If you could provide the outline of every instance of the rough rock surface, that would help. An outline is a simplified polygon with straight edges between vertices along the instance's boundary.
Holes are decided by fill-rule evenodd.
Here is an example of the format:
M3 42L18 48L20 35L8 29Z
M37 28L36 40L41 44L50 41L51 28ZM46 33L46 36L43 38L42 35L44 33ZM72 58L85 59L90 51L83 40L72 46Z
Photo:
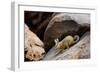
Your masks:
M25 45L24 49L25 53L24 51L25 55L24 53L24 58L29 60L32 61L32 60L36 61L42 59L44 57L45 51L43 47L44 47L44 45L42 41L38 38L36 34L29 30L28 26L25 24ZM26 61L26 60L25 59L25 61Z
M72 59L86 59L90 58L90 32L86 32L81 38L79 42L68 49L61 51L61 49L58 49L54 48L50 49L50 50L46 55L43 60L59 60Z
M44 36L44 40L45 48L48 52L50 48L52 48L53 45L54 47L54 39L59 38L61 41L65 36L70 35L72 35L73 36L77 34L81 37L85 32L89 30L90 26L89 14L76 14L66 13L63 13L55 15L49 23L45 31Z
M26 21L24 21L28 26L30 30L36 34L37 34L38 37L42 40L43 40L44 32L48 24L52 17L53 12L41 12L35 11L37 12L33 11L35 12L31 11L25 11L24 18L25 16L24 20Z
M38 61L42 59L43 60L57 60L74 59L86 59L90 58L90 16L87 12L87 14L79 13L63 13L41 12L36 12L26 11L25 14L25 42L24 55L25 61ZM80 40L76 43L75 44L70 46L69 48L62 51L61 49L54 48L53 46L55 45L54 40L58 38L59 40L60 41L68 35L75 36L73 35L78 35L80 38ZM44 49L45 47L45 51ZM45 53L46 51L46 55Z

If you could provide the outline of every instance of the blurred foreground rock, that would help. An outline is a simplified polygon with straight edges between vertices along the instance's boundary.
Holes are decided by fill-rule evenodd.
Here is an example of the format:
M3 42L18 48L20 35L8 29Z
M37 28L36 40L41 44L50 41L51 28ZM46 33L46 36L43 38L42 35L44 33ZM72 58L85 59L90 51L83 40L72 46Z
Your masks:
M28 26L25 24L25 31L24 29L25 33L25 40L24 51L24 55L25 61L29 60L30 61L36 61L40 60L44 57L45 53L45 51L43 47L44 47L44 45L42 41L40 40L36 34L29 30Z

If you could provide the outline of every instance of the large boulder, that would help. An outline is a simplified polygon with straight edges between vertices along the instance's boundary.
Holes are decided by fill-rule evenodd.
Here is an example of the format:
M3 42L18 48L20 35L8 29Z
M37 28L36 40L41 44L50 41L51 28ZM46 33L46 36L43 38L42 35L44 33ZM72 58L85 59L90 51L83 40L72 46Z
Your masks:
M90 32L86 32L80 39L80 41L71 47L67 49L66 47L66 49L62 51L61 49L58 49L54 47L50 49L50 50L46 55L43 60L62 60L75 59L89 59L91 54L90 53Z
M88 14L82 14L68 13L58 13L60 14L56 14L49 23L45 31L44 36L44 42L46 51L47 51L51 50L49 49L53 47L55 43L54 44L54 39L59 38L61 41L65 36L70 35L74 36L75 35L79 35L81 37L85 32L91 30L89 29L90 27L90 15Z
M29 60L27 61L34 61L32 60L37 61L39 61L37 60L43 59L44 55L45 55L44 44L38 37L36 34L29 30L28 26L25 24L25 41L24 54L25 61Z
M38 37L42 40L43 40L44 32L48 24L52 17L53 12L40 12L36 11L38 12L33 11L35 12L31 11L25 11L24 14L24 23L26 23L31 31L35 33L35 35L36 33Z

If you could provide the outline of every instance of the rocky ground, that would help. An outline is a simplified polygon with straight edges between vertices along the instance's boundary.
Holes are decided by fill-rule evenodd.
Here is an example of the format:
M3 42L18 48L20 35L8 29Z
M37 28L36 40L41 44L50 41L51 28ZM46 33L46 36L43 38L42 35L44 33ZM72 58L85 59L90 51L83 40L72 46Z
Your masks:
M45 12L37 12L25 11L24 18L25 25L29 28L29 33L24 34L32 37L28 38L26 36L25 40L32 40L30 41L25 42L28 43L28 47L26 47L27 51L26 50L25 51L25 61L30 61L47 60L57 60L74 59L89 59L90 57L90 16L89 14L73 13L61 13ZM79 41L68 48L67 48L63 50L55 48L55 44L54 40L58 38L60 42L61 41L68 35L74 36L77 35L79 36ZM38 38L37 39L37 40L34 41L34 38ZM28 51L29 51L33 54L30 54ZM26 55L29 54L29 55L27 58ZM37 35L34 37L33 34ZM42 41L42 45L41 47L41 43ZM35 43L39 42L38 43L38 44ZM25 46L27 45L26 43ZM31 49L32 51L29 50ZM27 32L26 30L25 32ZM35 48L34 46L35 44Z

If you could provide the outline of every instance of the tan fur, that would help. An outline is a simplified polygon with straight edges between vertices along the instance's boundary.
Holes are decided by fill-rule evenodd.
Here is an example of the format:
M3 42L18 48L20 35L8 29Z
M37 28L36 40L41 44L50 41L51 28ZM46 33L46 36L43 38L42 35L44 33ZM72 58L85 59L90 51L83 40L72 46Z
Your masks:
M69 35L70 36L66 36L63 40L59 42L59 40L57 38L55 41L56 45L54 46L59 49L64 49L68 48L75 43L74 37L73 37Z
M25 53L25 58L27 58L27 59L36 61L42 59L44 55L45 51L43 47L44 47L44 45L42 41L38 38L36 34L29 30L28 26L25 24L25 51L27 51L26 55Z

